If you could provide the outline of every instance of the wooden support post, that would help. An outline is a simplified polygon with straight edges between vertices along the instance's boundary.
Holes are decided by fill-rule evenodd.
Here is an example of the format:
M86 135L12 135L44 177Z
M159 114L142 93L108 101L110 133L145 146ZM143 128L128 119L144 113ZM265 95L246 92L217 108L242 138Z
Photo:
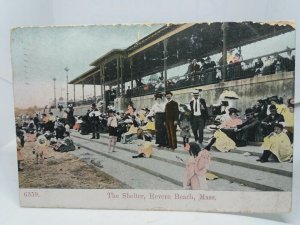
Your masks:
M164 83L165 85L164 90L166 93L167 83L167 63L168 53L167 49L168 39L164 39L163 43L164 47L163 56L164 54Z
M120 61L118 56L117 58L117 69L116 67L117 71L117 93L116 94L118 98L120 95L120 67L119 69L120 65Z
M222 24L223 36L223 48L222 57L223 61L222 76L222 81L224 82L227 76L227 32L228 24L229 23L225 22Z
M83 97L82 98L84 102L84 83L82 81L82 95Z
M96 102L96 85L95 78L95 74L93 74L93 80L94 92L95 104Z

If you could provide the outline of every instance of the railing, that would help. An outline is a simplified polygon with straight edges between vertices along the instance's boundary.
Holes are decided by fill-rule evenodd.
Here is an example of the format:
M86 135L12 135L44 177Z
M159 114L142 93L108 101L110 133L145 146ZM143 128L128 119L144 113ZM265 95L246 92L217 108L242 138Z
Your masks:
M287 72L295 70L295 57L291 58L283 57L279 54L295 50L294 48L292 49L287 49L282 51L253 58L246 60L240 62L230 63L224 66L220 66L211 68L194 73L186 74L173 78L167 80L167 85L166 90L176 90L207 85L217 83L221 81L225 81L236 80L242 79L249 78L260 75L270 75L282 72ZM165 91L164 82L158 84L145 84L135 88L127 90L125 96L128 97L135 97L147 95L155 93L157 91Z

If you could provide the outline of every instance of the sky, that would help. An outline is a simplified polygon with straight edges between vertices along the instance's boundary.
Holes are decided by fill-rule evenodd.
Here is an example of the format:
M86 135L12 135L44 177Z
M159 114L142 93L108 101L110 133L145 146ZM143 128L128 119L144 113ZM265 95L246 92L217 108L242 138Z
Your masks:
M64 68L69 67L69 81L92 68L89 64L106 53L113 49L126 48L136 42L138 37L142 38L147 35L158 29L163 25L159 24L150 26L144 25L124 26L95 26L63 27L53 27L17 28L12 31L11 40L11 47L14 87L15 106L22 108L35 105L40 106L44 106L49 103L49 99L54 98L54 85L53 78L56 77L56 95L58 99L61 95L66 96L66 72ZM80 98L82 95L81 87L76 87L76 98ZM85 98L92 95L92 88L86 87ZM70 99L73 95L73 86L69 85ZM98 94L100 89L98 88Z
M54 85L53 78L56 78L56 98L62 97L66 98L66 72L64 68L69 67L69 81L92 68L89 64L106 53L113 49L122 48L126 48L136 42L138 38L142 38L147 35L160 28L162 24L149 26L143 25L126 26L122 25L114 26L99 26L39 27L17 28L13 30L11 37L11 47L13 71L15 106L17 107L24 108L35 105L43 107L54 99ZM295 32L290 32L279 36L242 47L242 54L244 59L246 59L270 53L283 50L288 46L291 48L295 48ZM167 72L169 77L181 75L185 73L187 69L187 65L183 65L179 67L171 69ZM88 84L85 88L85 97L93 97L93 86ZM76 85L76 99L82 99L82 86ZM69 85L69 99L73 99L73 85ZM221 55L217 54L211 58L217 62ZM98 85L95 92L99 95L101 90Z

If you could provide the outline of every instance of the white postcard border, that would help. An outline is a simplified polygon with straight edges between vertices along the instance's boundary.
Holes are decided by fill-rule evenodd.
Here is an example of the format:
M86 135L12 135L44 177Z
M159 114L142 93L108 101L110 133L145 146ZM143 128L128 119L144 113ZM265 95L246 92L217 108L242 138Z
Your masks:
M286 213L291 211L292 199L292 192L249 192L227 191L205 191L183 190L149 190L127 189L36 189L28 189L20 188L20 203L22 207L72 208L85 208L108 209L125 209L148 210L166 210L189 211L224 212L270 213Z

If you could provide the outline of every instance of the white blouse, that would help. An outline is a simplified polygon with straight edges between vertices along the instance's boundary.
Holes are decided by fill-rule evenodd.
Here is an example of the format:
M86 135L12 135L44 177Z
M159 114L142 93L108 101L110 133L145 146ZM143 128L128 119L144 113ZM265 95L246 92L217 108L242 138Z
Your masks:
M158 102L157 100L154 105L152 107L149 114L148 115L148 116L152 116L156 114L154 113L164 113L165 111L166 102L162 101Z
M107 126L116 127L118 126L117 119L114 115L113 117L109 117L107 122Z

